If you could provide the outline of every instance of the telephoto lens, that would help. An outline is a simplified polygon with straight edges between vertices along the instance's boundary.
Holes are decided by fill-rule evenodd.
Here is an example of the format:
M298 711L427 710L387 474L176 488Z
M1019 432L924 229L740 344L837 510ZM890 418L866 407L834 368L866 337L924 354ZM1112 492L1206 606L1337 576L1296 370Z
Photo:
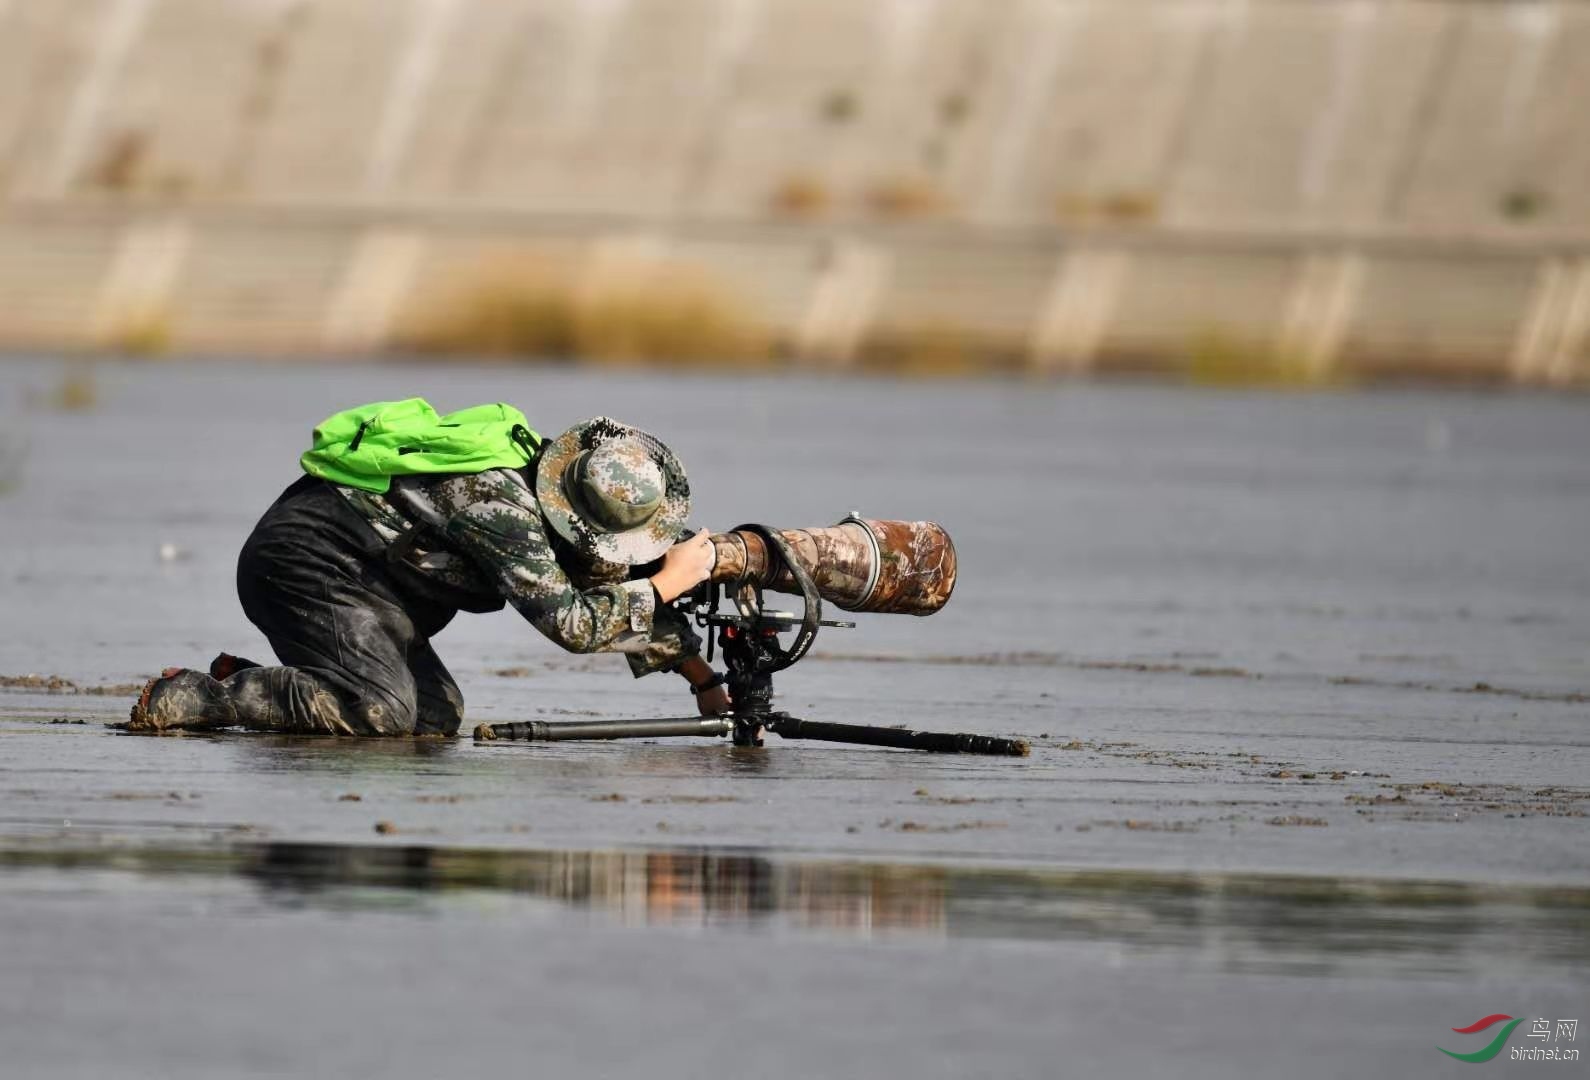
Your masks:
M957 562L953 541L941 526L934 522L864 519L852 514L833 527L776 531L816 585L820 597L845 611L929 615L941 609L949 600L956 580ZM713 536L717 559L711 580L732 586L754 584L773 591L799 593L801 589L781 556L757 532L744 528Z

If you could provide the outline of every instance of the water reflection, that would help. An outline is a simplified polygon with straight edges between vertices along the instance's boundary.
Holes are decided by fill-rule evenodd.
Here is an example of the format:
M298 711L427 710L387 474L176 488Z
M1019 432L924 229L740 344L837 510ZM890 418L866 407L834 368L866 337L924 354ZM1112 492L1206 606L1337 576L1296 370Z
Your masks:
M365 739L327 739L322 737L270 734L252 734L239 737L238 733L229 732L215 738L237 757L245 768L262 772L287 771L321 771L345 773L384 773L409 771L412 763L447 759L461 749L458 740L443 738Z
M1232 970L1425 974L1576 973L1590 943L1590 889L1272 876L1028 869L1004 867L805 859L738 850L686 848L627 851L499 850L413 846L263 843L207 851L14 848L0 852L0 870L23 868L161 876L175 887L202 874L255 882L267 907L329 907L344 911L383 910L453 911L483 897L530 899L625 925L711 928L747 932L790 930L869 938L894 935L1102 944L1130 952L1181 953L1196 964ZM2 890L17 875L0 875Z
M230 733L192 738L212 738L237 759L240 767L252 772L325 772L352 776L408 773L459 760L460 755L478 753L467 738L343 739L288 735ZM630 743L492 744L492 752L506 767L517 753L533 755L539 766L585 774L606 769L619 757L626 772L640 775L759 776L779 766L776 757L754 749L729 746L727 740L697 743L689 742L664 743L669 751L659 755L657 742L641 741ZM470 768L480 769L478 760Z
M627 925L732 925L779 921L812 929L864 933L895 930L947 934L947 873L942 869L886 865L783 861L757 854L693 849L634 851L513 851L286 843L260 844L237 869L258 881L279 901L293 903L355 887L381 887L430 892L448 890L497 890L537 897L614 915Z

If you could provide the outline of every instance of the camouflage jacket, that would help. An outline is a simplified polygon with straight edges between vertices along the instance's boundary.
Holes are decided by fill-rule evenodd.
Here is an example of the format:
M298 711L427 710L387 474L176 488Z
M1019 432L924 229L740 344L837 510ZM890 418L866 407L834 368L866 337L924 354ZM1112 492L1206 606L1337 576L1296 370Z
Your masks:
M389 565L402 586L430 601L465 610L488 611L510 604L547 637L572 652L623 652L636 676L667 668L700 651L701 641L681 612L657 603L656 593L640 568L608 563L586 564L546 524L523 470L495 469L476 474L396 478L387 496L338 485L337 489L387 546Z

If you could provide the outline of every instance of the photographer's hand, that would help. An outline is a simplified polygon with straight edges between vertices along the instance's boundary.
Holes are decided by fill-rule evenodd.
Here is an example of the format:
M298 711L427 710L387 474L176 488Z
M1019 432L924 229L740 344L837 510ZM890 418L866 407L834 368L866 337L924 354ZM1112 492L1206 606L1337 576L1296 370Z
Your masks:
M689 682L695 696L699 713L704 716L720 715L732 709L732 701L721 676L717 675L706 661L697 654L680 663L676 670Z
M664 555L662 568L649 578L663 603L669 603L708 579L715 565L716 553L709 530L703 529L692 537L674 544Z
M732 702L726 685L720 685L698 693L696 697L698 712L703 716L713 716L727 714L732 708Z

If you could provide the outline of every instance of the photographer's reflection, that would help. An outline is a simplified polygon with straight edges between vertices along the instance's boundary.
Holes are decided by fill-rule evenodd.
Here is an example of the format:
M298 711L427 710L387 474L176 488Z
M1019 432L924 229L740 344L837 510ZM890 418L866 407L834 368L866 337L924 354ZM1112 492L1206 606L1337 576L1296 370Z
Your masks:
M371 888L427 893L466 890L502 890L616 915L624 923L648 925L735 925L785 919L801 927L866 935L881 929L945 930L944 875L933 869L854 864L784 863L753 853L676 850L626 852L496 851L409 846L267 843L251 848L242 872L260 883L269 900L291 906L317 902L336 906L368 902Z

